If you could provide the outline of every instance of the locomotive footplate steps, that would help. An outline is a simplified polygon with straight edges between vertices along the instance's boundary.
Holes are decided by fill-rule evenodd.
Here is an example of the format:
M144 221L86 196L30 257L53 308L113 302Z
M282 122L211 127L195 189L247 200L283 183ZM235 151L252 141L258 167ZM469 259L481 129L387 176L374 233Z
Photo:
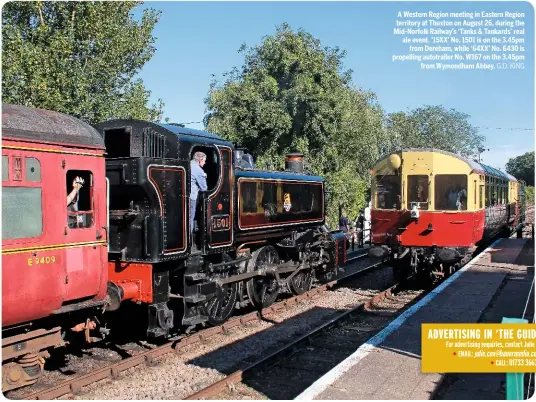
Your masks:
M404 400L433 399L445 375L437 373L421 373L421 323L477 323L495 295L500 293L502 297L501 306L494 302L493 307L500 306L510 312L508 315L517 316L522 313L533 275L523 291L525 297L518 297L520 292L519 286L499 290L508 274L512 272L521 275L527 276L527 262L522 262L522 257L528 252L533 260L534 250L525 248L527 240L521 239L500 239L397 318L348 357L302 392L296 399L339 399L368 400L383 399ZM478 386L467 386L463 396L446 394L445 399L500 399L496 396L478 394L475 398L471 396L478 391ZM474 376L467 376L465 380L470 385ZM493 322L500 322L500 318Z

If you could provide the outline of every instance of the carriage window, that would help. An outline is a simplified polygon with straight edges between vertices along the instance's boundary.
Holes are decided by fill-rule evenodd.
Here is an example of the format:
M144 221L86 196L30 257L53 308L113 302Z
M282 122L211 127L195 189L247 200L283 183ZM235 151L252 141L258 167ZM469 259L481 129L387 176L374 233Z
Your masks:
M479 193L480 199L479 207L481 210L484 206L484 185L480 185L480 195Z
M2 240L12 239L31 238L39 236L43 231L41 187L14 187L4 186L2 193Z
M8 181L9 179L9 162L8 157L7 155L3 155L2 158L2 181Z
M67 219L69 228L73 229L78 228L90 228L93 224L93 185L91 172L80 170L69 170L66 177L67 189ZM81 186L77 191L78 183L82 182Z
M25 180L29 182L40 182L41 180L41 166L39 160L35 158L31 157L26 157L25 160L25 169L26 171Z
M376 176L376 191L375 200L376 208L383 209L401 209L401 180L400 176L390 175L383 175L381 176Z
M491 198L490 195L490 181L488 176L486 176L485 181L485 197L486 195L485 204L487 208L490 204L490 200Z
M467 210L467 175L437 175L435 178L435 210Z
M424 175L409 175L408 178L407 190L408 196L408 200L407 204L409 209L411 209L415 206L422 210L428 210L429 192L429 183L428 176Z

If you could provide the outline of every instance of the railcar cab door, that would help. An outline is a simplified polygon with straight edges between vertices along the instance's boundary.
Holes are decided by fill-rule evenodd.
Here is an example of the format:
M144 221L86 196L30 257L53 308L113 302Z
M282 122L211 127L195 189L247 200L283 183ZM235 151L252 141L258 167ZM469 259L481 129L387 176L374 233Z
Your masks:
M189 160L193 160L196 152L203 152L206 156L206 161L203 169L206 174L207 186L207 191L199 191L197 201L192 242L203 254L207 254L218 251L223 247L231 246L233 241L232 220L232 151L230 147L215 145L197 145L192 147Z

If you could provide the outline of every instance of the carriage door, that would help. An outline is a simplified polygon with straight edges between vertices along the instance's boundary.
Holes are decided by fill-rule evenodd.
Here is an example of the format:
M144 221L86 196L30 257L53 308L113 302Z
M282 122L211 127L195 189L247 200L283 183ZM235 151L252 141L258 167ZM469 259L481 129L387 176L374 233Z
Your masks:
M69 247L65 248L66 284L66 299L71 300L94 296L99 290L107 249L107 237L104 226L106 225L105 212L105 205L101 205L100 201L105 202L106 190L105 186L104 159L100 157L97 163L93 160L75 164L68 160L65 167L65 180L66 195L73 194L73 181L77 178L83 179L83 184L74 203L65 207L65 227L64 232L65 244Z
M233 179L232 152L231 148L224 146L216 146L218 165L218 181L216 185L207 192L205 204L205 216L204 235L205 240L201 250L206 253L218 251L220 248L232 245L233 241Z

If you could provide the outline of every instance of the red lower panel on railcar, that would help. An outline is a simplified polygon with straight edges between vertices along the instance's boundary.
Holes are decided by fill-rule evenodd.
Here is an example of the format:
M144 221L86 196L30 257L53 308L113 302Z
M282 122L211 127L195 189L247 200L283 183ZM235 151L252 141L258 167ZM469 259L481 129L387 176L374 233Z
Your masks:
M434 245L441 246L472 246L481 239L484 228L484 210L473 212L451 212L443 211L431 212L421 211L418 220L411 221L410 211L382 211L374 210L371 215L372 219L372 226L373 242L377 244L385 244L400 243L406 246L421 246L425 247Z

